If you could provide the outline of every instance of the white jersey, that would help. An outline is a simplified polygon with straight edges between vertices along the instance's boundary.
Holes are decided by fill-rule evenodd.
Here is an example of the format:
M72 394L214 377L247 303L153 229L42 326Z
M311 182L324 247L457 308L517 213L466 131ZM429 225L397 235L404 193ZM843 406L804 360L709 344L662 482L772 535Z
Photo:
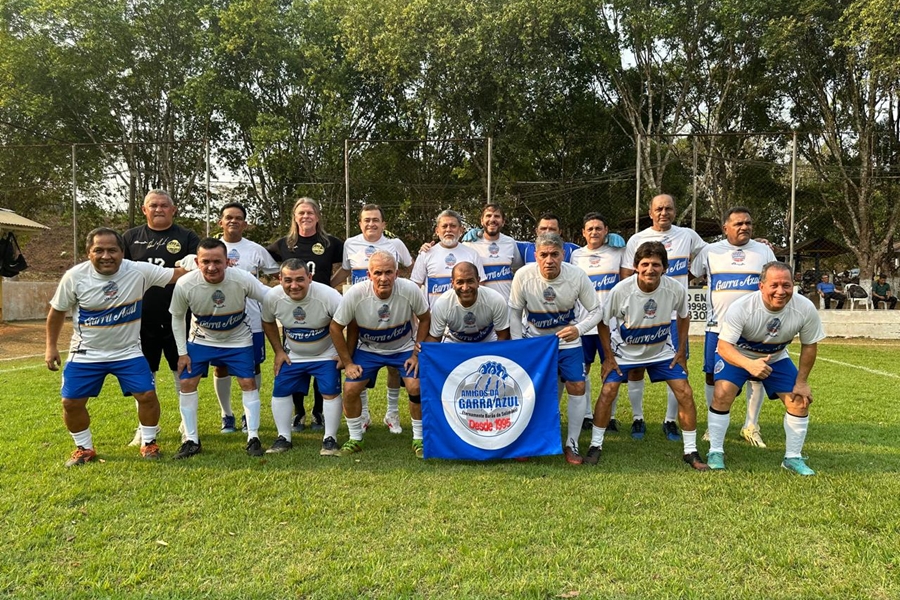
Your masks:
M141 357L140 333L143 297L146 290L152 286L164 287L171 279L175 271L144 262L135 262L124 259L114 275L103 275L97 272L89 260L70 268L63 276L50 303L51 307L60 312L73 311L73 331L67 361L90 363L114 361Z
M470 242L464 242L464 245L474 250L481 259L485 276L484 285L500 293L504 299L508 301L514 272L524 265L515 240L507 235L500 234L498 240L494 241L483 238Z
M173 315L173 330L180 355L188 354L183 331L184 316L189 309L192 313L190 331L187 337L188 341L202 345L229 348L252 346L252 337L250 327L246 319L245 307L247 297L262 302L269 289L249 273L238 269L226 268L224 280L217 284L208 284L199 270L193 271L182 277L176 283L169 312Z
M742 246L736 246L724 240L703 247L692 263L691 270L692 274L698 277L708 275L707 308L707 331L719 332L721 319L731 304L743 296L759 289L759 277L763 266L769 262L776 260L772 251L767 245L751 240Z
M795 294L781 311L775 312L769 311L764 305L761 292L758 291L744 296L733 303L723 318L719 339L734 345L743 356L754 359L772 355L771 364L788 357L786 348L798 333L802 344L813 344L823 339L825 335L819 315L813 303L803 295Z
M651 241L661 242L666 248L668 260L668 268L665 274L677 281L686 289L688 288L688 274L691 261L706 244L694 230L672 225L668 231L659 231L649 228L637 233L628 240L622 258L621 267L634 271L634 258L636 251L641 244Z
M383 300L376 295L371 281L367 280L351 286L344 295L333 320L341 326L346 326L355 320L359 329L358 348L365 351L383 355L395 354L412 350L414 346L412 316L423 314L429 310L422 292L417 285L408 280L397 278L391 296Z
M342 268L351 272L351 285L367 279L369 258L375 251L380 250L386 251L394 256L399 266L408 267L412 265L412 259L408 250L401 240L383 237L374 242L367 241L361 233L350 238L344 243L343 252Z
M417 284L424 285L429 307L446 291L451 289L452 269L458 262L469 262L475 264L478 270L479 281L485 281L486 277L480 257L475 251L468 247L460 244L452 248L447 248L437 243L428 252L419 254L409 279Z
M333 360L336 354L330 335L330 325L342 298L339 292L331 287L311 281L305 298L299 301L292 300L281 286L270 289L262 303L262 320L268 323L273 323L277 320L282 326L284 334L284 348L292 362L308 362L326 360Z
M479 286L477 298L471 307L462 307L455 291L451 289L443 294L433 305L431 315L430 336L437 338L443 337L443 342L485 342L498 340L496 331L509 329L509 311L506 300L500 293L485 286Z
M582 270L568 263L562 263L560 273L555 280L547 280L542 277L537 263L529 263L520 269L514 277L509 303L510 308L515 311L524 311L523 338L530 338L554 334L570 325L578 327L580 336L597 327L600 315L600 309L594 288L587 276ZM581 347L581 341L579 337L570 342L560 340L559 348L564 349ZM588 312L588 317L584 320L579 321L574 310L579 301Z
M602 320L609 327L612 350L617 362L622 365L656 362L674 359L675 349L671 341L672 313L684 318L688 315L688 290L668 276L661 277L659 286L652 292L642 292L637 283L637 275L632 275L615 286L609 295L602 311Z
M259 279L259 275L278 273L279 265L264 247L243 237L239 242L234 243L221 239L226 246L227 250L228 267L233 267L247 272ZM253 333L262 332L260 313L260 303L248 297L245 308L248 322Z
M607 295L619 281L619 271L623 252L623 248L613 248L607 245L603 245L591 251L587 246L579 248L572 253L571 263L580 268L586 273L594 288L601 308L605 302ZM579 304L577 311L579 321L584 318L587 311ZM585 333L585 335L597 335L596 328Z

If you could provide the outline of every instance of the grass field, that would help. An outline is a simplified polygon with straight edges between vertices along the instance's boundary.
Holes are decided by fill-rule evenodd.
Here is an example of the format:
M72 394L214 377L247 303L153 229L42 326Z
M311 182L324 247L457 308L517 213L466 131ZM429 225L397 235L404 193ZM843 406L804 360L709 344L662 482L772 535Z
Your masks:
M135 448L127 448L136 420L133 403L122 398L110 379L101 397L90 402L95 445L104 462L66 470L62 465L74 446L60 419L59 373L50 373L35 359L0 362L0 435L4 448L0 469L0 505L5 543L0 554L0 596L23 598L724 598L900 598L900 460L899 345L835 341L821 344L812 380L815 398L806 450L817 477L795 477L779 467L784 448L783 407L772 401L764 407L760 425L769 449L752 449L737 436L745 409L737 401L726 446L729 470L723 473L693 473L680 461L681 445L665 441L659 427L664 410L664 386L647 386L648 437L637 443L625 432L609 435L599 467L570 467L559 457L482 464L416 460L410 448L408 413L403 406L404 434L396 437L377 424L367 436L367 450L353 458L319 458L319 434L295 434L293 452L256 459L245 456L243 435L219 435L217 407L209 383L200 386L202 454L187 461L169 461L179 442L177 400L168 380L161 387L164 461L142 463ZM263 444L268 447L275 436L268 400L271 379L263 388ZM703 406L700 342L696 341L691 376L698 404ZM383 414L383 392L377 392L372 403L377 422ZM622 401L618 417L629 423L628 402ZM700 432L705 428L705 410L699 410Z

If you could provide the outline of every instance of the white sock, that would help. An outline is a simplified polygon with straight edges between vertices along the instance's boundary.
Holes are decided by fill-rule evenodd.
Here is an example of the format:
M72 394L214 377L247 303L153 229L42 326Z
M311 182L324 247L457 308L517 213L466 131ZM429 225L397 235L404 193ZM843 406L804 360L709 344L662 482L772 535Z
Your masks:
M73 439L76 446L81 447L87 449L94 449L90 427L80 432L70 433Z
M750 425L758 426L759 417L765 398L765 391L763 383L758 381L751 381L745 390L747 395L747 411L745 419L744 428Z
M248 441L253 438L258 438L259 434L261 405L261 401L258 389L248 391L242 391L242 401L244 413L247 419L248 437Z
M177 394L181 394L181 379L177 372L178 371L172 371L172 375L173 377L175 390Z
M363 439L363 417L362 416L354 418L348 417L346 419L350 439L360 441Z
M343 407L343 402L342 395L340 394L331 399L323 398L323 411L324 429L323 440L329 436L337 440L337 433L340 425Z
M412 428L413 434L413 440L423 440L423 429L422 420L411 419Z
M720 452L724 453L724 441L730 422L730 413L722 414L715 413L708 409L708 428L710 436L710 452Z
M387 405L386 414L399 414L399 398L400 392L399 388L392 388L388 387L387 390Z
M593 425L592 430L591 443L591 447L597 447L602 449L606 428L601 428Z
M711 408L714 396L714 389L715 389L714 385L705 384L705 395L707 407L708 409Z
M214 388L221 410L221 417L232 416L233 412L231 404L231 376L223 377L219 377L214 375L213 379L214 383Z
M184 438L199 444L198 427L198 414L199 396L197 391L190 393L179 393L179 406L184 428Z
M667 393L667 409L665 419L666 422L677 422L679 409L677 399L671 388L668 388Z
M696 428L695 430L689 431L682 430L682 435L684 450L684 454L689 454L697 451L696 438Z
M361 404L361 417L363 417L363 422L370 421L370 416L368 404L368 390L366 389L360 394Z
M628 389L628 396L632 409L632 420L644 419L643 410L643 396L645 383L643 379L639 381L628 381L627 385Z
M618 398L618 392L612 402L611 406L610 419L615 419L616 412L617 408ZM589 396L588 399L589 409L590 407L591 399ZM593 418L593 414L591 413L590 417Z
M585 388L585 413L584 418L592 419L593 417L592 406L591 408L590 399L592 398L591 389L590 375L586 373Z
M568 429L566 445L570 446L577 450L578 448L578 441L585 412L586 397L583 395L572 395L570 394L568 398L567 409L568 425Z
M277 397L273 396L271 400L271 408L277 431L279 436L284 437L287 441L291 441L293 407L292 396L287 396Z
M158 430L158 426L149 426L141 425L140 428L141 433L142 445L145 445L150 442L155 440Z
M808 427L809 417L798 417L785 412L784 421L784 429L786 437L785 443L786 447L785 452L785 458L798 458L802 456L802 451Z

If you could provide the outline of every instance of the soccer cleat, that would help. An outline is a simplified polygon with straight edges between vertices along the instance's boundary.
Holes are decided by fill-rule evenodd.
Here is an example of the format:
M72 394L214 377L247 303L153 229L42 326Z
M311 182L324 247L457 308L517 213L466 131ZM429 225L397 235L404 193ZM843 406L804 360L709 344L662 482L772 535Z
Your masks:
M304 431L305 427L305 415L298 415L300 414L294 416L292 427L292 432L298 433Z
M387 413L383 420L384 423L392 434L401 434L403 430L400 421L399 413Z
M688 464L692 468L699 471L706 471L710 469L709 465L703 462L702 458L696 450L687 454L684 454L683 457L684 462Z
M265 454L260 441L258 437L255 437L248 440L246 447L246 451L248 455L257 457Z
M92 461L96 456L96 451L92 448L86 448L78 446L70 458L65 464L66 467L70 467L83 464Z
M592 465L596 465L600 458L602 450L599 446L591 446L586 454L583 458L584 464Z
M286 452L292 449L293 446L291 441L289 441L284 437L279 435L275 440L270 448L266 450L266 454L274 454Z
M681 441L681 435L678 429L677 424L673 421L665 421L662 425L662 429L668 441L676 442Z
M247 423L247 419L246 415L242 415L241 420L241 432L243 433L247 433L248 431Z
M222 417L222 425L219 433L225 434L236 433L235 418L233 414L231 415L227 415Z
M565 459L569 464L574 465L581 465L584 461L577 449L571 446L567 445L564 449L564 455Z
M646 426L643 419L637 419L633 421L631 429L631 435L633 439L638 440L643 440L646 430Z
M593 421L592 417L585 417L583 420L582 425L581 427L582 431L588 431L592 429L593 425Z
M339 456L341 453L341 451L337 444L336 440L332 437L329 436L323 440L322 446L320 452L320 456Z
M368 431L371 426L371 420L370 415L367 411L366 413L362 414L363 419L362 428L364 432Z
M760 435L760 430L758 426L752 424L747 427L741 429L740 432L741 437L745 440L752 446L760 448L765 448L767 447Z
M618 432L619 430L618 422L615 418L610 419L610 420L606 429L607 432Z
M313 413L313 421L310 427L311 430L316 431L324 431L324 418L322 414Z
M424 458L423 440L417 439L412 440L412 447L415 454L417 458Z
M702 440L706 442L710 442L711 440L710 433L708 429L707 429L703 435L702 438Z
M201 449L201 445L200 442L195 442L191 440L186 440L173 457L174 460L178 460L188 458L200 453Z
M800 457L794 457L792 458L785 458L782 463L782 467L799 475L804 476L814 476L816 472L807 466L804 458Z
M152 440L140 448L140 453L143 458L149 460L158 460L160 457L160 451L159 447L156 442L156 440Z
M725 470L724 453L720 452L709 452L707 458L707 464L710 470Z
M357 453L361 452L363 449L363 440L355 440L351 438L347 440L341 448L340 453L341 456L348 456Z

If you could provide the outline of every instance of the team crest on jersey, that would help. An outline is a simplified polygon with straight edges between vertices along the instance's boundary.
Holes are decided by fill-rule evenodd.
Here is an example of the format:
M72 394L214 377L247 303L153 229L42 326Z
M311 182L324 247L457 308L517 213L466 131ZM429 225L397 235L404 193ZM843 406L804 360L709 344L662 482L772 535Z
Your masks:
M781 326L781 322L779 318L773 317L766 325L766 329L768 337L774 337L778 335Z
M379 318L379 322L388 321L391 316L390 308L388 304L384 304L378 309L377 314Z
M476 325L476 318L473 312L468 312L463 316L463 321L465 325L470 327Z
M651 319L655 317L657 310L658 306L656 301L651 298L645 303L643 307L645 319Z
M368 259L373 255L376 250L376 248L372 245L370 245L365 248L364 253L364 254L367 260Z
M212 301L216 307L221 307L224 305L226 298L224 294L221 290L216 290L211 297Z
M667 251L667 254L671 249L673 244L672 240L668 239L669 238L664 238L662 242Z
M240 260L240 255L237 249L233 249L227 253L227 266L233 267L238 265Z
M445 265L449 268L452 268L456 263L456 259L454 254L450 253L446 256L444 263L445 261Z
M305 321L306 315L305 311L300 306L296 306L293 311L292 314L296 323L302 323Z
M543 297L545 302L550 303L555 302L557 297L555 290L551 287L547 287L543 292Z
M743 264L746 258L746 255L744 251L739 249L732 252L732 259L733 263L738 265Z
M119 290L118 286L115 281L111 281L103 286L102 290L104 297L108 300L113 300L117 298Z
M321 243L317 243L312 246L312 252L317 255L323 255L325 251L324 247Z
M166 249L169 253L173 254L177 254L181 251L182 247L178 240L170 240L166 245Z
M601 262L601 257L597 255L590 255L589 258L589 266L593 268L600 266Z
M488 251L491 258L497 258L499 254L500 248L496 242L491 242L488 247Z

